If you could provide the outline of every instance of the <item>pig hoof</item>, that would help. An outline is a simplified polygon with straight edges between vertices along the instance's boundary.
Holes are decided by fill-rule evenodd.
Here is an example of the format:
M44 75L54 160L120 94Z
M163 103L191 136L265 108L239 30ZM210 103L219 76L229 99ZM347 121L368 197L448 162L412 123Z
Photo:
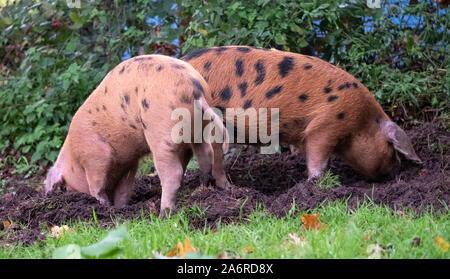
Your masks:
M235 186L228 181L225 181L227 182L220 184L222 185L217 185L218 188L224 190L228 191L229 190L230 190Z
M320 180L320 176L314 176L316 177L311 177L307 179L307 183L308 183L314 186L318 184L316 183Z
M169 208L165 208L160 210L160 214L159 215L161 219L164 219L162 220L168 219L175 213L174 210L173 210Z
M216 185L216 181L214 177L212 175L208 174L209 175L202 175L201 180L201 187L211 187L209 186L215 187Z

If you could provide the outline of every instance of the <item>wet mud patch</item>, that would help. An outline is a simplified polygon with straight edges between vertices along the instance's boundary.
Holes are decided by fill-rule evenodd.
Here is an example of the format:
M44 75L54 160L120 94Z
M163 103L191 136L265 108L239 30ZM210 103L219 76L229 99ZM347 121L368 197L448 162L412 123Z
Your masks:
M337 200L347 200L348 207L355 208L364 201L369 201L396 209L411 209L418 213L428 210L447 212L450 201L450 132L435 123L425 123L406 132L412 139L415 150L425 164L417 165L403 159L400 171L395 178L379 182L367 181L335 157L329 162L333 173L338 175L342 186L334 188L322 189L306 181L306 165L303 157L293 155L288 151L270 155L259 154L259 148L240 146L226 159L226 168L230 180L235 186L227 190L210 187L200 187L199 170L188 171L185 175L182 187L179 192L177 203L178 208L184 206L191 210L189 217L192 227L201 228L206 225L214 227L219 221L223 224L245 221L250 213L257 208L266 208L268 213L281 217L291 209L293 201L301 209L312 209L322 204ZM30 244L46 237L41 233L44 228L64 224L70 221L94 221L94 214L98 223L104 226L111 226L117 218L121 220L135 218L148 217L148 212L158 213L160 204L161 190L160 182L158 176L143 176L136 179L134 192L126 208L119 209L101 204L95 199L83 193L63 192L55 192L45 196L43 191L28 186L20 185L0 198L0 245L19 242ZM1 223L7 220L11 220L13 225L6 229ZM197 208L200 214L195 214Z

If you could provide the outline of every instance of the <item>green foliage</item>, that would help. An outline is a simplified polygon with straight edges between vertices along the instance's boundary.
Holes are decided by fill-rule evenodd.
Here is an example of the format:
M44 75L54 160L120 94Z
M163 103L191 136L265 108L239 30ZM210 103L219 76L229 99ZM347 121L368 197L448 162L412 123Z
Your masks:
M443 237L445 241L449 242L450 228L448 224L449 212L434 213L426 212L416 214L412 211L405 211L400 214L386 207L365 203L354 209L349 209L345 202L330 202L313 210L304 211L297 208L295 213L288 217L278 218L263 210L259 210L246 217L245 222L235 222L231 224L218 223L214 230L210 227L194 228L193 223L198 225L199 220L187 215L186 208L181 209L178 214L162 219L150 213L143 213L141 218L126 221L128 237L115 246L121 249L117 254L107 256L111 258L155 258L168 253L188 237L196 250L195 258L207 256L234 258L271 258L275 259L292 258L344 258L342 259L375 257L371 249L374 245L384 250L378 255L385 259L414 258L434 258L449 259L450 253L440 251L433 240L437 237ZM12 244L0 249L0 258L48 258L55 255L55 249L69 245L78 245L66 248L65 256L78 257L82 252L82 248L96 243L108 234L109 229L90 222L75 221L68 224L74 232L67 232L58 237L48 237L31 245ZM302 230L301 215L320 213L319 221L328 225L323 230ZM410 244L417 238L421 240L419 245ZM198 218L207 222L207 218L199 213ZM296 242L291 235L296 234L301 242ZM253 253L247 253L245 247L252 247Z
M428 106L436 108L444 106L450 101L449 53L450 49L448 29L450 21L450 14L438 8L437 4L430 0L422 1L415 5L411 4L407 1L382 1L382 9L369 9L363 1L338 1L316 0L311 1L291 0L270 1L266 0L250 1L232 1L226 6L219 0L203 1L190 0L181 2L185 12L193 16L186 31L187 39L183 47L184 52L197 48L221 45L248 45L286 50L318 56L333 63L355 75L375 96L381 104L387 106L398 105L417 108Z
M0 151L4 152L6 148L11 147L23 154L31 154L31 164L38 161L44 165L55 159L66 135L73 114L91 92L100 82L109 70L121 61L125 53L137 55L139 47L149 48L153 42L166 41L173 41L181 31L170 27L174 20L175 12L170 1L138 1L131 6L128 1L81 1L81 9L69 8L64 0L37 1L33 0L21 0L9 5L0 10L0 83L0 112L2 123L0 131ZM146 20L158 16L158 20L153 22ZM157 25L162 29L157 33L153 32Z
M118 255L121 250L118 244L128 238L128 234L125 225L121 225L116 229L108 233L108 235L102 240L89 246L85 247L81 247L75 244L69 244L65 246L57 248L53 253L52 258L55 259L80 259L85 258L94 259L103 258L118 257Z
M339 180L339 176L338 175L334 175L330 169L329 169L317 180L316 185L317 187L322 188L332 188L337 187L341 185Z

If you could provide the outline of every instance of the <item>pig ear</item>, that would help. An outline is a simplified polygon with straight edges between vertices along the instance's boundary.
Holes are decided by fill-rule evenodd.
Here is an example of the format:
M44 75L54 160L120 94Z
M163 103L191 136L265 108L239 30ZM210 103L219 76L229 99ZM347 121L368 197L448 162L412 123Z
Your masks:
M422 165L422 162L415 152L413 147L409 138L403 130L397 125L391 121L381 121L380 126L381 126L381 130L387 138L389 142L393 142L394 149L405 155L406 158L415 162Z

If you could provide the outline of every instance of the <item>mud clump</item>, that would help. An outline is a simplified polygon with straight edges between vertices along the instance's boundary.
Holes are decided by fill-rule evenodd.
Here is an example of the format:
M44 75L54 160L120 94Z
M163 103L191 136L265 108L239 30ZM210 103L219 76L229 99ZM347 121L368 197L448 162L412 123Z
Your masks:
M282 218L291 208L294 200L298 209L307 210L335 200L346 200L349 208L354 208L365 201L388 206L393 209L410 209L417 213L430 210L446 212L446 205L450 205L450 171L447 164L450 160L450 132L442 128L437 123L426 123L407 131L419 156L423 161L424 165L417 165L403 159L401 169L395 178L379 182L374 182L366 180L336 158L330 159L330 167L333 173L338 175L341 186L333 188L320 188L306 181L306 164L303 157L293 155L288 151L269 155L259 154L259 148L255 147L238 146L226 160L226 169L230 180L235 186L227 190L210 187L200 187L199 170L188 171L185 175L177 202L178 207L184 206L201 211L189 215L191 226L202 227L206 225L214 227L219 221L223 224L245 221L250 213L257 208L266 208L268 213ZM0 223L10 219L13 225L8 228L0 225L0 245L19 242L30 244L46 237L41 233L44 228L64 224L70 221L94 221L94 214L98 223L104 226L111 226L115 219L148 218L150 212L158 214L160 204L161 190L160 182L157 176L143 176L136 179L134 192L128 205L120 209L100 204L96 199L83 193L65 192L55 192L45 196L43 192L27 186L20 185L10 192L0 197Z

